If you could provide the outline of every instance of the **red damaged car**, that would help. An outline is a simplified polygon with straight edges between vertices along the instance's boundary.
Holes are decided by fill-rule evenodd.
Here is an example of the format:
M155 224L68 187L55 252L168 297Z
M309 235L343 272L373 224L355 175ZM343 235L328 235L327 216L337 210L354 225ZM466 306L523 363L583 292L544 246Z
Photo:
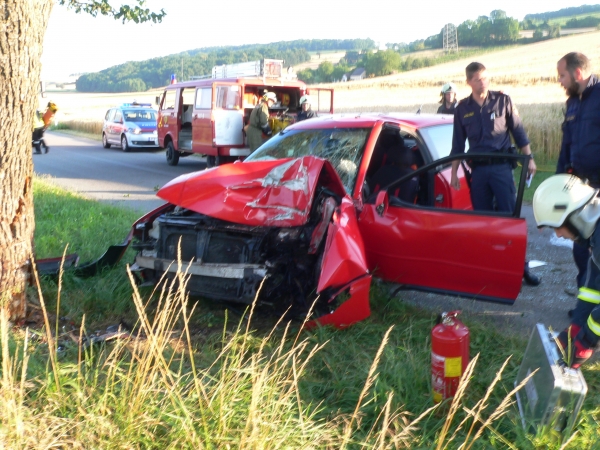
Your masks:
M163 275L172 280L178 268L178 251L189 278L187 287L191 294L223 301L251 304L258 294L258 302L278 312L302 316L312 311L311 320L344 328L370 315L369 294L372 275L411 288L512 304L521 288L527 236L525 219L519 218L526 171L516 170L518 204L513 214L472 211L469 193L469 161L494 158L490 154L448 157L452 138L452 118L442 115L376 114L336 116L306 120L290 126L266 142L244 161L181 176L164 186L156 195L168 202L133 224L134 246L138 251L133 268L147 282L157 282ZM450 161L461 158L461 190L450 188ZM506 154L502 157L526 163L525 157Z

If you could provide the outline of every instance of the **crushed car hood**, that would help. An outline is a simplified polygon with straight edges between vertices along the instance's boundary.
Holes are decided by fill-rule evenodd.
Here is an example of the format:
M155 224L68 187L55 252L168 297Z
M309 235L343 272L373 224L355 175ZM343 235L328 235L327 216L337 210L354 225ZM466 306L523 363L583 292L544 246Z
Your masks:
M230 164L199 172L183 175L171 181L158 191L157 196L172 204L219 219L247 225L288 227L304 225L307 221L316 189L320 184L341 197L346 195L343 185L332 165L326 160L311 155L296 159L272 160Z

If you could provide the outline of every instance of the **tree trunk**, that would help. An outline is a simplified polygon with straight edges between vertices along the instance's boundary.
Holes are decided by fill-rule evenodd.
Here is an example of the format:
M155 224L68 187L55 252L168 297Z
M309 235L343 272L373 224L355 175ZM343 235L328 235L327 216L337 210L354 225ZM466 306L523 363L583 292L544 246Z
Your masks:
M21 319L26 316L26 289L31 267L31 257L33 245L34 217L32 184L33 168L31 139L33 114L39 106L39 87L43 39L54 0L0 0L0 115L1 119L0 126L0 306L8 311L11 322Z

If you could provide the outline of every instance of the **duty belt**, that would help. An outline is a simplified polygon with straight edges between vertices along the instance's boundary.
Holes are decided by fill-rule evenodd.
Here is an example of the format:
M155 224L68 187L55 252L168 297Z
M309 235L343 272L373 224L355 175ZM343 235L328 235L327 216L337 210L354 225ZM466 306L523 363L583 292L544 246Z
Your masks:
M475 161L467 161L470 167L473 168L484 166L492 165L496 165L510 163L513 161L511 159L503 158L488 158L490 159L483 158L479 158Z

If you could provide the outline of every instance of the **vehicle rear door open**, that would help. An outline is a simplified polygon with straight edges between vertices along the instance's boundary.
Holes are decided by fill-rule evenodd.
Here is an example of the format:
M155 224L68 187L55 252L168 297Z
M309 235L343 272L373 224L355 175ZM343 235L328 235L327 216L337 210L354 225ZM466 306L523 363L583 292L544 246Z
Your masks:
M215 146L220 146L243 145L244 141L243 134L243 117L242 100L241 96L242 90L240 85L236 83L218 82L213 83L213 93L212 97L213 107L213 124L214 142Z
M202 153L208 147L212 147L213 143L212 124L211 118L212 116L212 85L201 86L196 89L192 121L192 150L196 153Z
M319 114L333 114L334 110L334 89L318 88L308 88L306 92L310 95L312 103L311 109Z

